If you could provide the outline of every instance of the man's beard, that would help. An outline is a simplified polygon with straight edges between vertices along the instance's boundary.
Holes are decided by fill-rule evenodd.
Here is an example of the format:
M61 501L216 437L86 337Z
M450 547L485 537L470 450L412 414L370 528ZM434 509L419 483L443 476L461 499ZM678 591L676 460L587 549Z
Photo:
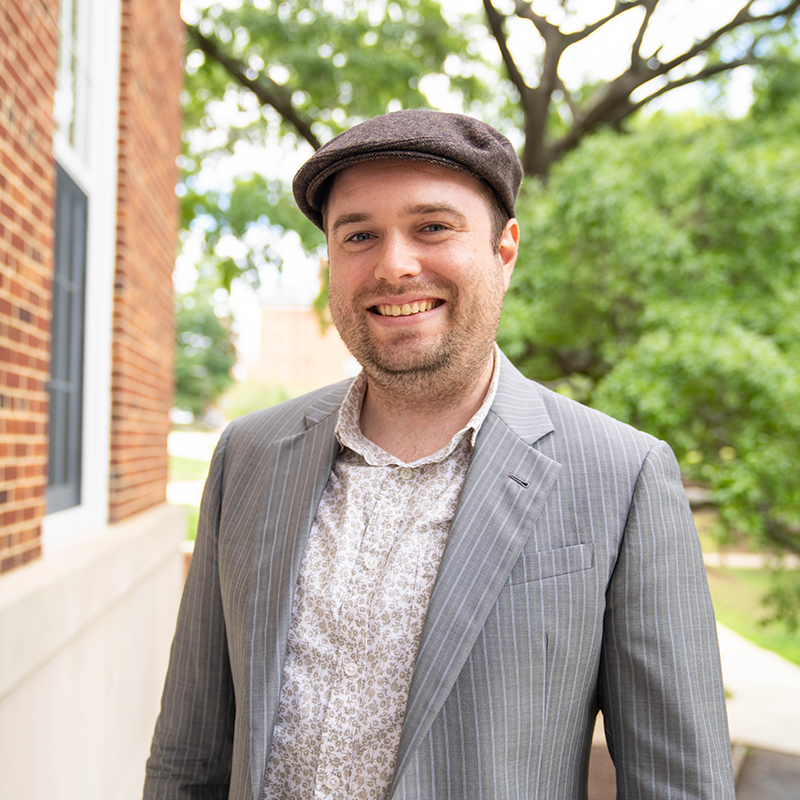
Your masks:
M480 375L491 355L502 306L502 288L487 302L473 292L467 299L460 295L457 285L443 277L433 281L418 282L411 286L374 288L367 287L359 291L348 304L331 289L330 306L332 318L344 343L363 368L371 384L399 399L406 398L414 402L446 401L459 396ZM450 325L434 342L422 340L417 348L412 343L420 335L414 332L399 330L395 332L390 345L383 345L374 339L362 318L365 306L374 297L388 298L403 295L442 297L446 300L444 311L449 315ZM489 287L485 293L486 298L493 292Z

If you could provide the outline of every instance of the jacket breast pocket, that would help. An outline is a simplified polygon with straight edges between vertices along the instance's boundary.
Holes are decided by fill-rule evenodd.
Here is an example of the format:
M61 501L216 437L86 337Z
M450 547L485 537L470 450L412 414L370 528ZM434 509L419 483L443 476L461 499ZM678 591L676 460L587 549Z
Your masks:
M593 542L588 542L547 551L524 553L518 560L512 569L509 580L509 585L527 583L557 576L590 569L594 566L594 546Z

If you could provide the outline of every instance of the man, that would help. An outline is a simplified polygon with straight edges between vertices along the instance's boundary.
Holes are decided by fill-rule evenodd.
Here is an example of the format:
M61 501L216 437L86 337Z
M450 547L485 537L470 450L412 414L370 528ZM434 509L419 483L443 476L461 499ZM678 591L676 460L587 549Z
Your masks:
M303 212L327 233L332 317L345 343L364 367L360 377L238 420L224 432L211 467L145 786L146 798L535 798L557 800L587 797L587 764L595 715L602 709L621 798L733 798L730 751L714 624L699 547L673 454L665 444L523 379L493 343L516 256L520 230L513 212L522 169L510 143L495 130L465 116L404 110L358 125L321 148L295 176L295 196Z

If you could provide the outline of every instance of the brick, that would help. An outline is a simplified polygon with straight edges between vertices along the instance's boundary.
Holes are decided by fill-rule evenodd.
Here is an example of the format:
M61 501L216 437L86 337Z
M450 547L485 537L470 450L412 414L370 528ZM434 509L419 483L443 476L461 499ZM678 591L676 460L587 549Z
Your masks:
M158 6L157 0L124 0L120 117L117 258L115 279L114 342L112 373L112 471L110 512L113 519L120 519L163 500L166 475L165 441L168 430L167 416L172 386L162 376L171 374L172 351L162 346L174 338L171 292L163 290L172 271L177 207L174 194L176 145L180 135L179 97L182 77L163 63L173 64L178 51L175 35L178 23L175 13L161 16L158 24L146 26L145 22ZM148 74L169 76L156 81L148 80ZM159 53L159 59L147 58L152 50ZM139 229L148 229L148 237L137 235ZM154 427L161 432L152 445Z
M164 500L166 477L167 413L170 405L172 358L170 345L174 336L171 277L178 219L175 158L180 149L183 28L177 0L122 0L124 31L121 59L118 216L115 284L119 284L113 319L112 452L118 455L111 487L110 514L117 520ZM38 557L46 481L48 352L53 252L54 163L52 153L54 83L57 53L56 0L6 0L0 13L0 41L11 43L0 63L0 334L0 407L2 475L7 481L0 525L0 573Z

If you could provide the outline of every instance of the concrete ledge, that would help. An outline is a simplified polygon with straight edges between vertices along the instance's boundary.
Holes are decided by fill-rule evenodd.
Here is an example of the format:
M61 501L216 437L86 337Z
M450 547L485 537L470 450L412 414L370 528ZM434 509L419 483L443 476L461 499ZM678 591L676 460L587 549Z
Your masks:
M0 578L0 697L0 701L95 623L102 616L145 581L167 561L178 558L180 543L185 535L185 513L183 509L163 504L123 522L109 526L97 534Z

